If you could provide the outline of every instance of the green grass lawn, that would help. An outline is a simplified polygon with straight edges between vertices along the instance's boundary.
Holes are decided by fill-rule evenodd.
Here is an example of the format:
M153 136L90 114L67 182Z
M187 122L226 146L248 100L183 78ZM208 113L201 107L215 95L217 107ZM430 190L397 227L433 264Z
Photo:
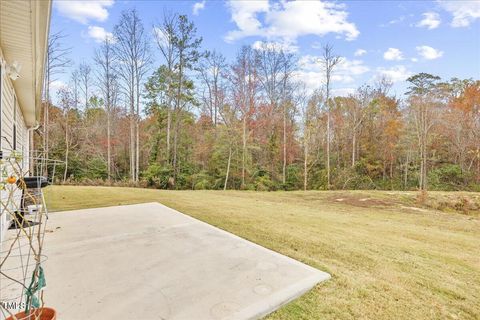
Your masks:
M399 192L347 191L323 192L319 191L297 192L197 191L168 191L126 188L53 186L46 189L49 208L55 211L156 201L319 269L331 273L332 279L317 286L308 293L267 317L269 319L480 319L480 219L478 215L447 213L414 207L415 193ZM432 193L433 198L444 199L454 193ZM479 194L464 194L477 199Z

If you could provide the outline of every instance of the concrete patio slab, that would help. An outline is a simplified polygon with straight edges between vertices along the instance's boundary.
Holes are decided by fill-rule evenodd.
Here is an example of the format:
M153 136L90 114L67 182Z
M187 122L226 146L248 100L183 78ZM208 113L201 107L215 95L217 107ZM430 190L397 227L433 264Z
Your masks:
M45 265L47 284L45 299L48 305L57 309L60 319L202 319L258 319L301 295L318 283L329 278L328 274L183 214L158 203L148 203L135 205L80 210L50 214L48 229L53 231L47 234L45 247L48 259Z

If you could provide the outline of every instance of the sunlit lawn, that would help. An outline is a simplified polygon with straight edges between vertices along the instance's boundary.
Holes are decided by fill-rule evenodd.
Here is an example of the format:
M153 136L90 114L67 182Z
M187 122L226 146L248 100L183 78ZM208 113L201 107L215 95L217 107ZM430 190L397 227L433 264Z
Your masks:
M317 286L307 294L270 315L270 319L480 319L480 218L476 215L445 213L413 208L414 194L398 192L276 192L208 191L164 191L145 189L94 187L53 186L47 188L47 201L50 209L55 211L156 201L310 265L331 274L333 279ZM436 197L444 197L447 193L436 193Z

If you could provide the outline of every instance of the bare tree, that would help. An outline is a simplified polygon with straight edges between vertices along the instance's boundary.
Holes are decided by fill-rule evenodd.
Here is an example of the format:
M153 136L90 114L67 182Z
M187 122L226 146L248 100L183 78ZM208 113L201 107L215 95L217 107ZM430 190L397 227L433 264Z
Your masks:
M78 109L80 96L80 77L78 69L76 69L71 73L70 80L72 88L73 102L75 109Z
M198 68L200 76L204 86L203 94L202 98L206 109L210 116L212 122L216 128L219 121L222 120L227 132L228 150L228 155L227 166L223 190L227 189L232 159L236 137L235 127L238 111L238 104L233 103L231 107L225 103L226 85L224 81L227 65L225 61L225 57L216 51L211 52L207 51L203 56Z
M63 181L65 182L67 179L69 160L70 151L72 142L71 143L71 139L70 112L74 104L71 91L68 88L64 87L58 91L59 101L60 106L63 113L64 122L63 124L65 133L64 136L65 148Z
M331 184L331 173L330 166L331 162L330 155L331 133L331 109L330 105L331 91L331 82L332 74L335 68L343 59L339 56L335 55L333 49L333 45L327 44L322 47L322 57L320 58L320 62L323 68L325 77L325 99L324 104L327 114L327 126L326 130L327 134L326 148L327 164L326 162L327 172L327 189L329 189Z
M375 81L375 90L376 90L378 94L385 96L389 96L388 95L393 85L393 82L391 78L387 76L384 75Z
M48 157L49 151L49 112L51 101L50 90L53 83L58 80L57 75L64 73L70 62L68 56L71 52L71 48L65 47L63 42L66 36L62 31L50 35L48 41L45 76L44 87L44 99L45 103L44 105L43 134L43 147L46 157ZM32 145L30 150L34 150L34 146Z
M83 95L84 104L84 108L85 112L88 108L89 104L90 89L91 90L90 86L91 86L91 76L92 71L91 67L87 63L83 62L79 65L78 71L78 75L80 84L80 89Z
M203 56L203 57L198 68L201 81L203 85L202 100L207 112L210 116L215 127L217 126L218 116L219 111L222 106L220 102L224 89L223 77L227 64L224 56L216 51L207 51Z
M129 102L130 120L130 171L132 180L137 182L139 178L139 161L140 149L139 132L141 85L149 68L150 61L149 46L142 22L135 9L122 12L119 23L114 28L114 33L116 44L113 48L119 62L117 70L119 75L122 80L122 88Z
M283 124L283 148L282 181L284 185L286 181L287 151L287 125L288 113L292 107L291 98L291 80L295 65L295 59L294 55L286 52L275 43L268 43L264 42L256 52L259 58L260 82L267 96L272 107L273 112L276 112L281 106L282 110Z
M103 98L107 119L107 171L108 179L111 179L112 162L111 139L112 114L116 104L118 95L118 88L117 77L114 71L115 65L117 62L116 57L113 53L113 40L107 37L100 48L95 53L94 60L98 67L97 72L97 83Z
M222 121L225 126L227 132L228 150L228 157L225 177L223 190L227 189L230 172L231 167L232 157L236 140L236 134L235 130L236 116L237 111L233 108L231 108L227 105L223 105L219 108L218 112L220 117Z
M348 102L347 111L349 114L351 123L350 130L351 128L352 150L352 160L351 164L354 168L356 161L357 140L357 136L360 129L366 116L367 116L371 103L375 96L376 91L371 89L369 86L363 86L358 88L356 93L348 98L350 98Z
M299 96L299 100L298 104L300 105L302 121L301 125L303 135L302 139L304 160L303 162L304 176L304 182L303 184L304 190L308 190L309 173L313 165L317 164L318 157L311 157L311 154L315 154L316 138L316 127L318 115L318 106L323 97L321 90L315 90L309 97L307 93L304 84L300 89Z
M257 66L254 53L250 46L243 46L237 56L236 61L231 67L230 75L228 76L231 86L232 105L237 105L236 109L239 110L241 122L242 122L242 177L242 189L246 186L245 182L247 154L247 145L250 135L249 123L254 113L257 100L258 90L258 81Z
M437 119L436 115L439 103L438 84L440 77L431 75L426 73L419 73L407 79L407 81L411 84L407 93L410 99L410 103L415 121L420 155L420 171L419 188L423 191L427 192L427 174L428 152L428 144L431 130Z
M164 44L162 54L168 57L167 61L171 60L173 64L172 68L171 85L173 94L172 98L174 118L173 139L173 156L172 160L173 172L173 183L175 184L178 168L178 144L182 114L186 107L194 103L193 94L193 82L187 79L187 72L194 69L201 55L198 50L201 44L202 38L197 38L195 25L183 14L178 16L167 16L162 27L160 28L162 37L169 44Z
M154 35L157 46L163 57L168 72L166 84L167 88L166 93L167 118L166 139L166 162L170 164L171 142L172 115L174 96L174 87L175 67L178 60L178 52L175 47L174 39L178 32L178 15L164 12L164 17L162 22L154 26Z

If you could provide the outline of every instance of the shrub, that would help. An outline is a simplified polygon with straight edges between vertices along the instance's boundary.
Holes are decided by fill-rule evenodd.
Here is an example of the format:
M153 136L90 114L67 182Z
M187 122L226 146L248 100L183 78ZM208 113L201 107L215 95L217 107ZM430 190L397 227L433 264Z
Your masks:
M255 187L255 190L260 191L272 191L276 189L275 186L274 182L267 176L260 176L256 178L254 183Z
M314 168L313 170L310 170L310 175L309 173L308 180L309 188L316 190L326 190L327 188L327 174L325 169L318 169Z
M468 177L463 173L461 168L459 165L451 164L447 164L432 170L428 173L429 184L432 189L449 191L462 190L467 183Z
M292 165L287 166L286 175L286 181L284 187L283 185L284 190L297 190L302 187L301 186L301 170L299 166L295 164L290 164Z
M173 169L169 166L162 166L157 163L151 163L147 168L147 169L142 172L142 178L146 181L148 186L165 189L170 188L172 185L171 177L173 177Z
M107 169L107 165L104 159L98 157L94 157L89 160L88 160L84 175L87 179L96 180L96 179L100 179L102 180L107 179L108 175Z
M335 176L333 185L335 189L377 189L377 186L367 173L368 173L367 169L364 165L360 163L357 167L357 165L353 168L345 168L335 171Z
M269 173L264 169L260 168L252 175L253 181L254 190L261 191L272 191L277 190L277 187L275 183L271 178ZM251 186L248 187L251 188Z
M210 177L207 172L203 171L199 172L199 173L192 175L192 181L193 187L195 190L199 190L212 189L212 182Z

